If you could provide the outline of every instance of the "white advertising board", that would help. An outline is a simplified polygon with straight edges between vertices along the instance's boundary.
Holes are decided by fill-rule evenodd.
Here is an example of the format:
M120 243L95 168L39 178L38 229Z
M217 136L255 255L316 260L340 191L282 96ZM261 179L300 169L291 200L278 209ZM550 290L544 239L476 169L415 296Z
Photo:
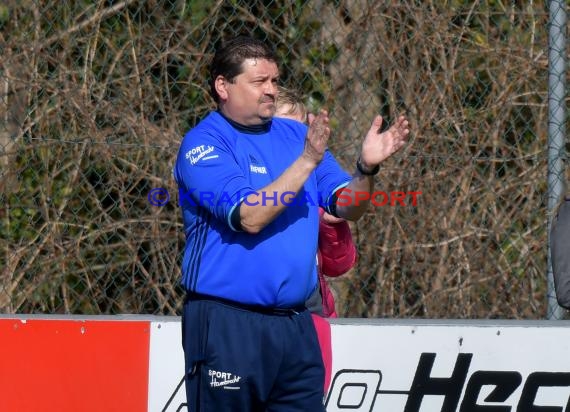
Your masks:
M354 412L570 412L570 322L564 321L549 322L497 321L404 321L340 319L331 322L333 360L331 385L326 400L327 412L349 411ZM149 388L149 411L186 411L184 386L182 380L184 364L179 321L166 322L151 322Z
M149 357L149 379L148 412L162 412L187 411L185 387L183 382L184 370L184 355L182 347L180 318L173 318L177 321L163 322L151 322L151 331Z
M328 412L344 411L361 412L448 412L456 411L523 412L556 412L569 411L570 383L570 329L565 321L556 326L553 322L546 324L526 322L458 322L452 323L406 322L345 324L332 324L333 369L331 385L326 402Z

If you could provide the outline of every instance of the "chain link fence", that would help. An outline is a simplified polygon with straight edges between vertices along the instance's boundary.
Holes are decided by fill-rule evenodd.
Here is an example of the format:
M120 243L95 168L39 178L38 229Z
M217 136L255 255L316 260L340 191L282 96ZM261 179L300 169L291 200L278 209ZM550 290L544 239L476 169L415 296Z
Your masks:
M171 172L181 136L214 106L206 87L207 64L215 45L223 38L247 32L272 43L282 60L282 84L299 89L312 110L327 106L333 120L331 150L345 167L352 172L361 140L376 112L390 121L400 112L408 113L412 131L409 145L384 164L377 180L377 191L422 193L370 209L352 228L359 253L358 265L344 276L331 280L341 317L493 318L541 319L547 316L548 9L544 1L401 1L331 0L261 1L129 0L121 1L31 0L0 2L0 313L140 314L180 314L183 293L178 283L184 241L176 188Z

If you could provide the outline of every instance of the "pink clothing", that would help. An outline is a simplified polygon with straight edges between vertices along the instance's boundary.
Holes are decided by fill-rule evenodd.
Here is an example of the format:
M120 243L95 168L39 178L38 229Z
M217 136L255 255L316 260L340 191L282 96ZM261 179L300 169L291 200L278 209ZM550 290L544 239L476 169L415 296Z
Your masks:
M337 277L345 273L355 265L357 257L356 250L349 225L346 221L332 224L323 221L322 216L324 211L320 208L320 216L318 246L318 277L322 300L322 317L316 314L312 314L314 324L318 337L325 371L324 392L327 393L330 385L332 370L332 353L330 325L326 318L331 317L336 318L335 301L332 293L324 276Z
M332 370L332 356L331 333L331 327L327 320L319 315L313 313L312 316L320 347L325 370L324 389L325 394L327 393L330 385Z
M329 287L325 276L332 277L337 277L345 273L355 265L357 258L356 248L354 243L349 225L346 221L333 224L325 223L322 218L323 211L321 208L320 213L321 217L319 225L318 246L318 274L322 297L323 311L323 316L336 318L337 314L335 308L335 303L333 294Z

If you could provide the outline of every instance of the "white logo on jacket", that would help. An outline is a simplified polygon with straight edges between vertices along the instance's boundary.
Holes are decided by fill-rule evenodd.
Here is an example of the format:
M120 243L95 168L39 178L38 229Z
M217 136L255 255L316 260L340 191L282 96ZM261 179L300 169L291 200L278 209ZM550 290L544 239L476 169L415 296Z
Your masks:
M258 166L250 165L250 171L253 173L263 174L267 174L267 170L265 166Z
M186 152L185 157L188 160L190 160L191 164L194 165L201 160L206 160L216 158L219 156L215 155L206 156L211 153L215 151L215 147L211 146L200 145L193 148Z
M216 371L208 368L208 375L211 377L210 386L214 388L217 387L222 387L229 390L231 389L235 390L241 388L238 386L230 386L230 385L240 383L241 377L236 375L229 372L224 372Z

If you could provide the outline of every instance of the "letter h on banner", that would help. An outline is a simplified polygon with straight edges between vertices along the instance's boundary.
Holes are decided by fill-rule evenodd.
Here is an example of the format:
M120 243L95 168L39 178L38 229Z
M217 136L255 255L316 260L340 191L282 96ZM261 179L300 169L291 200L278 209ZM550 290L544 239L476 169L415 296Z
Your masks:
M435 353L422 353L418 364L405 407L404 412L416 412L420 411L420 406L425 395L440 395L444 396L444 401L440 412L456 412L473 354L459 354L453 371L451 377L447 378L435 378L430 376L436 355Z

